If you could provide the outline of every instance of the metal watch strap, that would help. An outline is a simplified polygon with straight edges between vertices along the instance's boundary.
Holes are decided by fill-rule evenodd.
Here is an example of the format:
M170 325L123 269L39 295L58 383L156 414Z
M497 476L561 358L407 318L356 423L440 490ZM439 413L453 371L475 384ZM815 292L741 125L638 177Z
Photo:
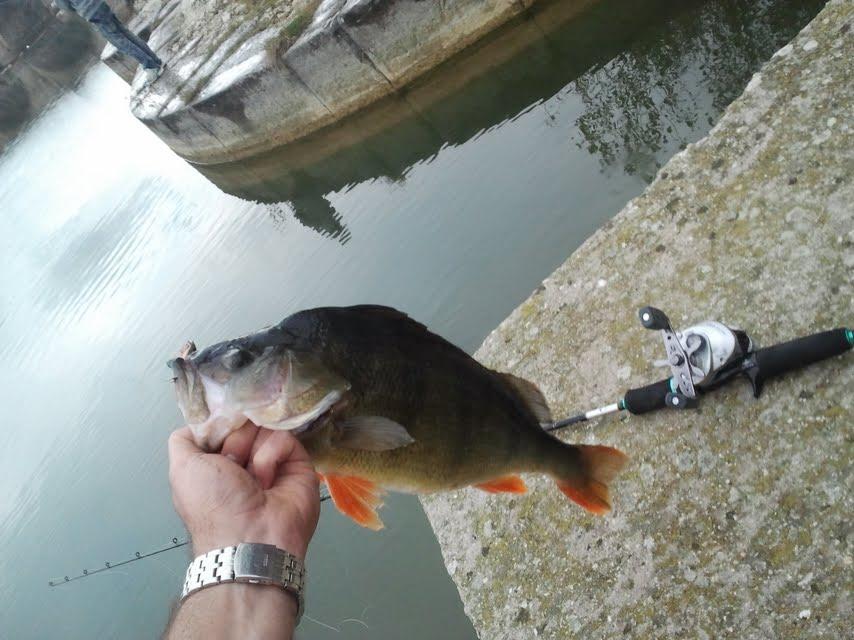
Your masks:
M305 567L297 557L272 545L257 543L240 543L242 544L212 550L195 558L188 567L182 593L182 601L194 592L213 585L232 582L279 586L295 596L298 604L297 624L301 618L304 608L304 600L303 591L305 579Z

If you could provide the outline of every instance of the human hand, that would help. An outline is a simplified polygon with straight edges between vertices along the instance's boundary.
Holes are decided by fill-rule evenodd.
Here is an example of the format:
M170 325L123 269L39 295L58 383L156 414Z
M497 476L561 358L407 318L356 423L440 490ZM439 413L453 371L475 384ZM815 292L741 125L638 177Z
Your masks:
M206 453L196 446L189 428L185 427L173 432L169 438L170 480L175 508L187 527L197 556L215 548L250 542L273 544L304 560L308 543L316 528L320 511L318 480L307 453L297 439L286 431L271 431L248 423L225 439L221 453Z

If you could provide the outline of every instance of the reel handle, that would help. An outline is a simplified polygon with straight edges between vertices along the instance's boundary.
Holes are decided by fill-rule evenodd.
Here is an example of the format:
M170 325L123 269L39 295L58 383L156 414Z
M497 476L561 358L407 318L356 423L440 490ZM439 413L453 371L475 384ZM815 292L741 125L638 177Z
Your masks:
M670 330L671 327L669 319L665 313L656 307L646 306L639 309L638 313L640 321L645 328L652 330Z

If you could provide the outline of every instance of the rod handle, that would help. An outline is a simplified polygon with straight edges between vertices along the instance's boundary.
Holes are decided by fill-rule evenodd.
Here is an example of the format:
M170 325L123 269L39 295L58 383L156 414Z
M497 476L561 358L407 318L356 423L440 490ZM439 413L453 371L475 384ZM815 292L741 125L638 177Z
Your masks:
M666 397L671 391L670 379L665 379L655 383L627 391L622 402L623 408L633 414L637 415L665 408L666 406Z
M761 391L762 383L766 380L843 353L851 348L854 343L854 334L850 329L838 328L795 339L788 342L757 350L754 355L755 371L754 391Z

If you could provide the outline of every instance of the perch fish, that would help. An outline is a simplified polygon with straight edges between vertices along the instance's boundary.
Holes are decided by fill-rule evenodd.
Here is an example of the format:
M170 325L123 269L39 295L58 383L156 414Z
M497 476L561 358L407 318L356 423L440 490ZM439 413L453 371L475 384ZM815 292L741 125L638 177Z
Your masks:
M519 473L543 473L552 477L563 494L592 513L603 514L610 510L609 485L628 459L622 452L607 446L566 444L543 430L540 424L552 421L546 401L536 386L522 378L488 369L460 349L396 309L363 305L311 309L295 313L276 325L247 336L219 343L198 352L191 342L169 364L173 371L179 406L199 445L209 451L219 450L225 437L249 420L263 428L292 430L305 446L339 510L363 526L373 529L383 528L377 513L385 489L418 494L449 490L471 485L488 492L525 493L526 487Z

